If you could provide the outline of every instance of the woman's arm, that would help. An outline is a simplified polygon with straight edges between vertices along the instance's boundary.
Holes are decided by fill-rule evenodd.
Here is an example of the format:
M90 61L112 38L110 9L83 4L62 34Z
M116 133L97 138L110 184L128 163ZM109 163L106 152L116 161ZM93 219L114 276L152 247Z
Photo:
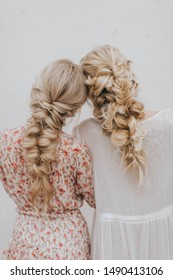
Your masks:
M83 197L90 206L95 208L94 186L93 179L93 173L92 160L91 155L88 148L85 144L80 145L82 146L78 153L77 160L77 169L76 188L76 194L78 195L82 195Z

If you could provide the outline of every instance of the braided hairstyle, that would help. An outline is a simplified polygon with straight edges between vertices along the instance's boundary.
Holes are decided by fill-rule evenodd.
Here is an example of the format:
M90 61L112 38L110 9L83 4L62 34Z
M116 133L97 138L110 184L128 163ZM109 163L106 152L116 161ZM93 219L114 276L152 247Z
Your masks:
M86 83L88 90L88 96L94 107L94 115L101 123L104 131L111 135L111 141L115 146L119 147L122 157L122 162L125 166L125 170L134 170L139 184L142 183L143 174L146 169L146 165L145 154L143 150L143 140L145 135L145 131L141 124L140 120L144 119L144 108L143 104L135 99L138 91L138 84L131 69L131 61L125 59L117 48L107 45L96 49L85 56L81 61L81 67L86 78L85 84Z
M59 60L47 66L42 72L32 89L31 94L31 110L32 114L28 122L23 141L23 147L25 151L26 167L31 180L30 195L31 201L36 209L38 209L38 197L40 194L44 202L46 212L54 190L49 182L49 175L51 171L51 162L56 160L56 151L57 139L61 131L67 117L74 116L75 112L83 105L86 100L87 95L86 92L86 87L84 84L84 77L80 68L80 67L67 60Z

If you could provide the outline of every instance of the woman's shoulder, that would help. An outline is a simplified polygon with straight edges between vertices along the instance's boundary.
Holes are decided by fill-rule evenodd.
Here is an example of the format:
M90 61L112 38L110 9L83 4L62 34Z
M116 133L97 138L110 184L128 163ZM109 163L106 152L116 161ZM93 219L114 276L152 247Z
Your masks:
M91 133L95 132L99 130L102 130L101 126L98 120L97 120L93 118L89 118L85 120L80 123L75 127L74 127L73 131L73 135L77 135L79 133L81 135L87 135L85 134L89 135Z
M96 140L94 139L97 138L101 136L102 134L102 127L99 121L93 118L88 118L90 119L87 119L78 124L73 130L72 135L77 139L81 141L85 141L89 146L90 148L90 143Z
M20 149L21 144L23 137L24 127L22 126L23 127L18 127L10 129L4 129L1 131L0 132L0 151L8 152L12 150L12 149L17 151L18 150Z
M83 151L88 149L88 148L85 142L81 141L77 139L71 135L65 132L62 132L60 139L60 145L61 149L68 151L68 153L70 152L74 153L72 152L78 153L83 152ZM58 148L59 150L59 146L58 144Z
M85 129L86 127L95 126L99 126L99 122L94 118L88 118L88 119L81 121L75 128L81 129Z
M142 121L143 124L147 124L151 126L153 126L159 128L160 128L160 124L161 126L161 127L165 125L173 125L173 110L171 109L162 109L158 111L149 118Z
M17 137L19 137L23 135L24 130L25 126L19 126L21 127L17 127L9 129L4 129L0 131L0 136L1 140L2 138L7 140L8 139L13 139L13 140Z
M165 119L166 120L167 120L173 123L173 110L171 109L164 109L160 111Z

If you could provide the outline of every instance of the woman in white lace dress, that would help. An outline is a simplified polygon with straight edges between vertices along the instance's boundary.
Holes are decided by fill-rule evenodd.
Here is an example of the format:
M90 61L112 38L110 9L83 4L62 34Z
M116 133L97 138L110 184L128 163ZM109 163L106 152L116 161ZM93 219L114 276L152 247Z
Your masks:
M145 112L143 104L136 100L138 84L132 71L130 62L123 57L118 49L108 46L103 46L86 55L81 63L82 68L86 77L86 83L88 87L88 96L94 106L94 117L83 122L74 129L74 134L77 138L86 142L91 152L93 161L94 171L96 206L96 213L92 239L92 255L94 259L173 259L173 111L168 109L155 112Z
M94 207L94 192L92 178L92 168L91 157L87 147L69 135L61 131L67 117L74 116L75 112L82 106L86 99L86 89L84 85L84 77L79 67L70 61L66 60L60 60L51 64L44 69L32 89L31 96L31 117L26 125L18 128L4 131L0 133L0 178L6 191L16 204L17 208L17 215L16 222L11 241L8 248L3 253L2 258L7 259L80 259L90 259L90 241L86 221L79 210L85 199L91 207Z

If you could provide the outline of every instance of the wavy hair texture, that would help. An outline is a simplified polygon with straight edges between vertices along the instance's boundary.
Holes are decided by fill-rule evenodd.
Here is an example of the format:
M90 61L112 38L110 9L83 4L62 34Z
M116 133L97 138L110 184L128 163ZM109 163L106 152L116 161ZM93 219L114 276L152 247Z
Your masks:
M42 72L34 85L33 85L31 93L31 117L28 122L23 141L23 147L25 151L26 167L31 179L31 184L30 193L31 201L37 210L38 201L37 200L40 195L44 201L46 211L48 210L48 206L53 193L53 188L49 181L49 175L51 171L51 162L56 160L56 150L57 140L67 117L74 116L75 112L83 105L87 98L86 87L84 83L84 77L80 68L80 67L68 60L59 60L47 66Z
M86 78L85 84L86 83L88 90L88 96L94 107L94 116L101 122L103 130L110 134L112 143L119 148L122 155L122 163L124 163L126 170L134 170L137 175L138 184L140 185L143 180L143 175L146 169L146 163L145 154L143 150L143 140L145 135L145 131L140 121L145 117L143 104L134 98L137 97L138 89L138 84L131 68L131 61L125 59L118 49L108 45L96 49L85 56L81 61L81 67Z

